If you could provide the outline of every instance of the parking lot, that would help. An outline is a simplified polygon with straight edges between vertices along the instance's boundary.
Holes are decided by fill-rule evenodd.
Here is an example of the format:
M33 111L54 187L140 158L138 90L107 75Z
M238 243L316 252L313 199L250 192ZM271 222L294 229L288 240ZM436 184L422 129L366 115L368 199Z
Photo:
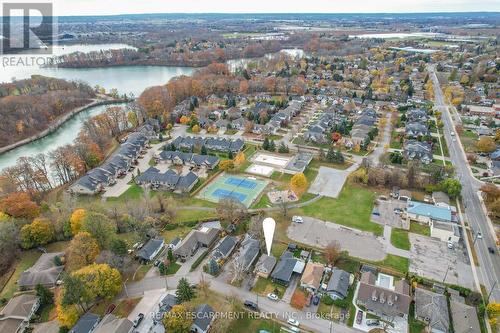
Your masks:
M405 201L395 200L382 200L378 199L374 208L374 212L378 212L379 215L373 214L371 219L375 222L382 225L386 224L392 227L404 229L409 231L409 224L406 219L402 220L400 214L395 213L395 209L399 209L403 211L407 204Z
M357 164L354 165L345 170L340 170L322 166L320 166L318 174L314 181L311 185L308 192L311 193L329 197L333 198L337 198L339 195L349 174L357 168Z
M386 255L382 242L371 233L361 231L349 228L333 223L309 217L303 217L303 223L292 223L287 230L287 234L289 238L297 242L311 246L323 248L333 241L338 241L342 249L348 251L350 255L367 260L378 261L385 259Z
M417 275L437 281L443 281L444 278L446 283L463 285L474 290L474 284L472 270L464 251L463 246L461 243L453 249L447 248L447 243L433 238L410 233L411 250L411 257L409 270Z

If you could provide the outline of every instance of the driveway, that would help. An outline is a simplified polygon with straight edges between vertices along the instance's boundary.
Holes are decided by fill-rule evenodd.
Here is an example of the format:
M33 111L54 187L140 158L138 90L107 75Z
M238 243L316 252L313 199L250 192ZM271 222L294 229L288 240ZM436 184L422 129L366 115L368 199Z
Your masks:
M166 294L165 290L152 290L144 293L144 296L131 313L129 314L128 319L133 322L137 317L139 313L144 313L144 318L138 327L133 332L148 333L153 332L157 332L157 329L152 329L153 326L164 326L162 325L154 325L153 320L155 315L158 310L158 306L159 302Z
M311 193L329 197L333 198L337 198L349 174L353 171L357 169L358 165L356 162L352 166L345 170L340 170L322 166L320 166L318 175L314 181L311 185L308 192Z
M315 218L307 217L303 217L304 223L292 223L287 230L287 236L294 241L315 247L324 248L333 241L338 241L342 249L348 251L351 256L373 261L379 261L385 259L386 255L382 241L370 233L339 225L332 222L324 221Z
M392 200L377 200L376 203L375 209L377 209L380 215L372 215L371 218L372 221L382 225L388 225L392 227L404 229L409 231L409 224L406 219L402 219L400 215L395 213L393 209L399 209L403 211L407 206L407 202L404 201L391 199Z
M471 289L475 289L473 278L472 269L465 256L460 244L452 250L447 247L447 243L433 238L409 233L411 246L410 263L409 271L417 274L417 275L438 281L444 281L449 284L456 284L464 286Z

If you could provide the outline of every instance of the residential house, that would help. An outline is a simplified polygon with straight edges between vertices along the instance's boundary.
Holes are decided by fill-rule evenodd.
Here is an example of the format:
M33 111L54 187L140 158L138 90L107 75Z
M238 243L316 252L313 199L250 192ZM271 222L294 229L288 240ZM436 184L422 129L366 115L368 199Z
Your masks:
M304 262L299 260L293 256L293 253L289 251L285 251L280 258L274 269L271 274L273 282L288 286L291 280L293 273L301 274L304 269Z
M217 156L205 155L200 155L191 153L187 153L179 151L172 151L164 150L159 154L158 159L159 162L168 162L174 165L186 165L196 167L205 167L209 169L214 169L218 164L220 160Z
M178 150L189 151L193 151L194 147L201 147L204 145L208 150L222 152L226 152L230 151L236 153L242 150L244 146L244 141L241 139L232 140L230 139L214 137L205 138L201 137L178 137L170 143Z
M61 257L65 254L62 252L57 253L43 253L32 267L21 273L20 277L17 283L20 289L24 290L29 289L34 289L39 284L44 286L50 288L55 286L64 268L61 264L59 267L56 263L57 257Z
M404 145L404 155L406 159L411 160L418 160L424 164L428 164L433 161L432 146L426 142L422 142L414 140L407 140Z
M416 287L415 290L415 318L426 323L430 329L430 333L448 333L450 329L450 325L448 307L446 296L442 294L438 294L431 291Z
M409 284L404 280L400 280L395 283L393 287L380 285L377 281L375 274L371 272L363 272L359 284L356 303L365 307L367 311L378 316L399 317L407 318L411 301L410 290Z
M137 252L137 257L141 260L145 262L148 262L152 260L160 253L164 246L164 239L162 238L154 238L154 239L147 240L149 241Z
M464 298L460 296L452 295L450 302L450 309L452 320L454 333L470 333L481 332L480 323L479 325L478 315L476 311L476 308L465 304Z
M405 127L405 135L410 138L414 138L423 137L430 135L430 132L426 124L425 124L418 122L408 122Z
M176 237L170 241L168 245L168 248L172 250L176 249L181 242L181 239L178 237Z
M240 267L242 267L243 271L248 272L250 268L253 264L257 258L260 252L260 241L251 237L247 234L245 234L245 237L234 260L238 263Z
M209 331L216 314L214 310L210 305L206 304L202 304L195 308L194 313L194 321L191 327L191 332L200 333L206 333Z
M191 191L194 186L195 186L199 179L197 175L191 171L184 175L177 174L175 171L170 169L163 173L155 167L151 167L135 178L137 184L145 186L149 186L155 189L162 189L176 192L177 193L187 193Z
M221 241L215 248L212 253L212 258L217 261L220 260L228 258L236 246L238 241L239 240L235 237L231 236L225 236Z
M204 227L199 230L192 230L181 242L178 246L173 252L174 256L182 261L185 261L189 258L195 254L199 247L203 247L207 248L211 246L216 240L219 234L219 230L215 228L208 228Z
M418 122L422 123L426 122L429 118L427 113L425 110L421 109L411 109L406 112L406 117L409 122Z
M121 318L116 316L112 314L107 314L99 323L94 330L93 333L130 333L133 328L133 323L126 318Z
M17 333L24 332L25 328L28 326L31 319L38 309L40 305L40 298L37 296L29 294L21 294L21 295L13 297L0 312L0 332L5 333Z
M69 331L68 333L91 333L96 328L99 323L100 319L98 315L88 312L86 313L85 313Z
M348 293L349 286L350 284L351 274L345 271L335 267L332 270L331 275L326 288L326 293L333 299L343 299L347 297Z
M324 271L324 267L322 264L316 263L309 261L306 265L300 281L300 285L304 288L313 293L319 289L323 275Z
M453 221L452 216L452 211L450 207L444 207L436 206L420 202L408 201L407 210L407 215L408 219L416 221L421 223L430 225L432 221L451 222Z
M255 267L255 274L263 278L268 278L276 265L277 261L277 259L273 256L268 256L267 254L263 254L259 259Z
M178 300L176 296L171 294L167 294L159 303L159 311L162 313L166 313L170 311L175 305L179 304Z

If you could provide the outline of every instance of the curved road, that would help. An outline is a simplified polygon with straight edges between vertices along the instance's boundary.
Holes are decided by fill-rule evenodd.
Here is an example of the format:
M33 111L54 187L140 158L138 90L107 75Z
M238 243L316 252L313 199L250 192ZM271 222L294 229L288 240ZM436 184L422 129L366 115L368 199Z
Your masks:
M481 231L483 238L477 239L474 245L477 253L479 267L478 270L481 284L485 286L488 293L491 292L491 301L500 301L500 287L498 282L500 274L500 258L497 250L495 254L489 254L488 247L492 247L496 249L496 236L493 229L488 220L480 198L478 192L483 183L475 178L472 174L467 161L465 153L458 137L450 135L455 131L449 108L445 100L433 67L429 65L428 70L433 83L435 96L435 106L441 113L444 126L443 131L449 150L452 163L456 170L457 175L462 185L462 198L465 208L465 216L471 228L476 232Z

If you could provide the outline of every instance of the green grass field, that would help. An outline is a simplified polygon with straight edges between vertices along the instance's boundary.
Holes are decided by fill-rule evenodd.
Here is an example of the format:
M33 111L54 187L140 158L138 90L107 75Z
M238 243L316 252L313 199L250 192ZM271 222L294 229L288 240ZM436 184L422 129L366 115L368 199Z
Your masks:
M397 248L405 250L410 250L410 243L408 235L408 231L401 229L392 228L391 239L391 244L395 246Z
M420 224L416 222L411 222L410 225L410 232L413 233L425 236L429 236L430 238L430 228L429 226Z
M324 197L313 203L302 208L303 215L314 217L324 220L359 229L365 231L372 232L376 235L382 235L383 231L383 226L370 221L375 196L374 192L368 189L347 183L343 188L338 199Z

